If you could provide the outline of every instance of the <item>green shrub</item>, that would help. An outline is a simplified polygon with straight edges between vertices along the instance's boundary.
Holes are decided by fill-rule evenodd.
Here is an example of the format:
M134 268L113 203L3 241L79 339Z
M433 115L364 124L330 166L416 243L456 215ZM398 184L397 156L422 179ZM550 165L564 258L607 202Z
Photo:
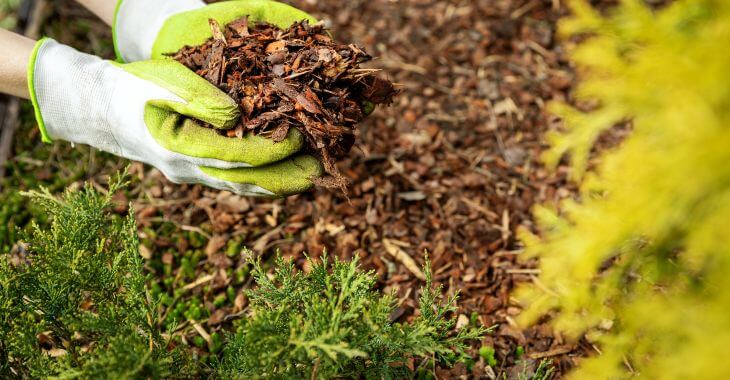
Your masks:
M326 254L319 263L308 259L311 273L295 272L292 264L281 259L276 262L277 269L271 280L257 261L252 272L259 287L247 293L251 302L252 316L244 321L225 349L219 370L220 377L262 375L290 378L304 378L361 377L376 379L402 378L409 373L408 359L418 357L434 357L437 361L446 362L464 352L467 340L479 338L486 330L482 328L463 328L450 337L456 320L448 316L455 308L456 296L442 304L437 301L442 288L432 288L431 272L428 266L423 270L427 275L420 299L420 314L409 324L391 323L390 316L396 309L396 299L388 294L384 296L373 290L375 283L375 274L359 272L357 255L350 263L335 259L331 264Z
M321 264L310 261L311 273L295 272L292 263L277 259L272 280L263 270L259 261L255 262L253 274L258 287L248 292L251 313L224 342L218 333L211 334L211 353L222 352L211 368L199 363L191 350L175 345L170 337L176 323L163 323L158 313L165 293L153 298L149 284L155 282L145 275L133 213L121 218L111 212L112 195L124 185L124 176L118 176L110 185L108 193L102 194L89 185L78 191L68 190L58 199L46 191L28 193L34 203L50 215L49 228L32 227L13 253L0 255L0 378L115 378L259 377L352 377L387 378L410 376L412 359L421 358L423 362L450 364L455 358L465 355L466 340L479 338L487 329L466 327L454 333L456 295L443 304L438 301L442 288L432 288L430 267L426 266L427 281L421 295L420 313L409 323L394 323L389 319L396 307L396 298L374 291L375 277L372 272L362 273L356 259L350 262L330 261L325 254ZM200 336L191 339L201 349L209 345Z
M110 214L111 194L123 185L123 176L110 183L109 194L103 196L88 185L82 191L68 191L60 198L55 198L47 191L28 193L32 200L53 217L50 227L44 230L35 225L23 239L29 243L20 252L0 257L0 374L4 376L41 377L51 376L84 378L106 376L120 378L161 377L180 370L177 351L168 351L160 333L152 322L157 320L155 304L149 300L136 231L136 225L132 215L123 218Z
M554 326L574 337L584 334L599 344L602 354L582 362L574 377L593 378L625 378L635 373L647 378L726 378L730 373L730 362L718 359L730 340L730 276L730 235L727 222L730 218L730 48L730 2L722 0L681 0L654 11L638 0L626 0L603 16L583 1L572 1L573 17L562 23L563 34L585 36L572 55L583 78L576 95L598 106L587 113L562 105L552 107L564 119L566 131L549 136L553 147L545 159L554 166L566 152L571 154L575 178L582 177L588 156L598 135L618 122L631 119L633 131L618 148L601 153L597 166L583 180L580 200L563 202L560 213L541 208L537 212L542 238L523 233L529 255L540 255L543 287L523 288L520 297L529 307L522 320L528 323L550 310L555 311Z

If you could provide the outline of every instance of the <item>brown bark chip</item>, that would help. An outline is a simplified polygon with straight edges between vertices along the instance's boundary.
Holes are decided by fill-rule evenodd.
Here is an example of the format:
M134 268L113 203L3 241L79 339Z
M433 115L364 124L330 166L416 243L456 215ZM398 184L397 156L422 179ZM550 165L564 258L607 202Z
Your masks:
M355 140L354 129L367 115L367 108L381 104L389 105L398 92L389 80L374 76L379 70L359 68L362 63L373 58L356 45L346 45L333 42L322 24L311 25L304 21L295 23L285 30L266 23L249 24L247 16L222 27L214 20L209 20L213 37L202 45L192 47L186 46L174 54L174 58L225 92L239 104L243 115L237 126L231 130L220 132L230 137L241 137L248 132L264 135L278 142L283 140L291 127L297 128L305 137L309 152L319 157L331 179L314 181L318 184L328 184L347 192L347 181L335 166L335 162L348 154Z

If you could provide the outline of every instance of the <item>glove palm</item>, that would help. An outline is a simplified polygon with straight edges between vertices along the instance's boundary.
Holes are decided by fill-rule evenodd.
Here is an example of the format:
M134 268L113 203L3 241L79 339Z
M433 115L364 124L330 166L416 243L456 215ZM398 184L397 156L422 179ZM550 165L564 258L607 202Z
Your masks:
M247 136L242 139L224 137L213 129L200 127L194 119L201 120L223 130L234 126L239 115L238 106L221 91L183 66L171 60L144 61L127 64L117 64L84 54L50 40L39 41L33 56L30 72L30 84L33 101L45 140L58 139L88 144L123 157L145 162L157 167L174 182L194 182L247 195L270 196L283 196L304 191L312 186L311 178L321 174L321 166L312 156L291 157L302 148L302 136L294 129L280 144L259 136Z

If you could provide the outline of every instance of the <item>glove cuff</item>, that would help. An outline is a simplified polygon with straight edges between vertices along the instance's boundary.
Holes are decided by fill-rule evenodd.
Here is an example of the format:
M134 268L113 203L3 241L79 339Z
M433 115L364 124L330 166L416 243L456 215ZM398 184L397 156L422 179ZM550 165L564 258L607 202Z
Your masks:
M31 103L32 103L34 110L34 114L40 130L42 141L46 143L50 143L53 141L48 134L40 109L37 93L35 89L35 80L36 82L35 69L39 51L42 45L47 42L48 38L44 37L36 43L32 51L27 69L27 80Z
M112 25L114 45L119 62L131 62L150 59L152 54L152 48L159 32L167 19L172 15L204 7L205 3L201 0L119 0Z
M58 43L52 39L46 38L37 43L33 52L28 70L28 80L32 103L44 142L50 142L55 139L92 145L107 151L118 154L121 150L114 138L106 115L112 103L113 85L116 79L109 63L91 55L82 53L70 47Z

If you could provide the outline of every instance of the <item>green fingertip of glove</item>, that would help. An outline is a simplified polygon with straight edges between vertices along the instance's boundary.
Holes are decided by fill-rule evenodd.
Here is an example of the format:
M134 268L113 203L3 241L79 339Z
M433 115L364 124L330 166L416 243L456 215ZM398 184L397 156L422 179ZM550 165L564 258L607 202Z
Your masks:
M36 43L32 51L27 69L27 80L30 97L34 110L34 114L40 130L42 141L45 143L52 143L52 139L48 135L40 110L35 89L34 79L35 75L35 69L38 53L41 47L49 38L44 37Z
M242 138L233 138L222 136L214 129L201 127L197 122L172 111L158 107L149 103L145 110L145 121L149 131L158 144L171 151L199 158L209 158L232 162L242 162L254 166L261 166L276 162L288 157L297 152L303 147L304 141L302 134L297 130L292 128L286 138L280 142L275 142L271 139L262 136L246 135Z
M212 36L208 20L215 19L222 26L242 17L248 15L251 22L262 21L276 25L285 29L295 22L305 20L316 23L316 19L304 12L286 4L268 0L248 0L246 1L228 1L211 4L202 8L174 15L167 20L160 31L152 49L152 58L163 58L168 53L175 53L181 48L187 45L193 46L201 44Z
M155 100L154 104L203 121L209 123L218 129L229 129L235 126L241 113L234 100L203 78L199 76L180 63L170 60L151 60L125 64L113 63L117 66L131 74L154 83L168 90L183 99L186 103L167 100Z
M310 189L314 186L312 179L321 176L323 172L322 164L315 158L307 155L302 155L266 166L254 168L221 169L206 167L200 167L201 171L208 175L225 181L242 184L253 184L265 189L280 197L301 193Z

